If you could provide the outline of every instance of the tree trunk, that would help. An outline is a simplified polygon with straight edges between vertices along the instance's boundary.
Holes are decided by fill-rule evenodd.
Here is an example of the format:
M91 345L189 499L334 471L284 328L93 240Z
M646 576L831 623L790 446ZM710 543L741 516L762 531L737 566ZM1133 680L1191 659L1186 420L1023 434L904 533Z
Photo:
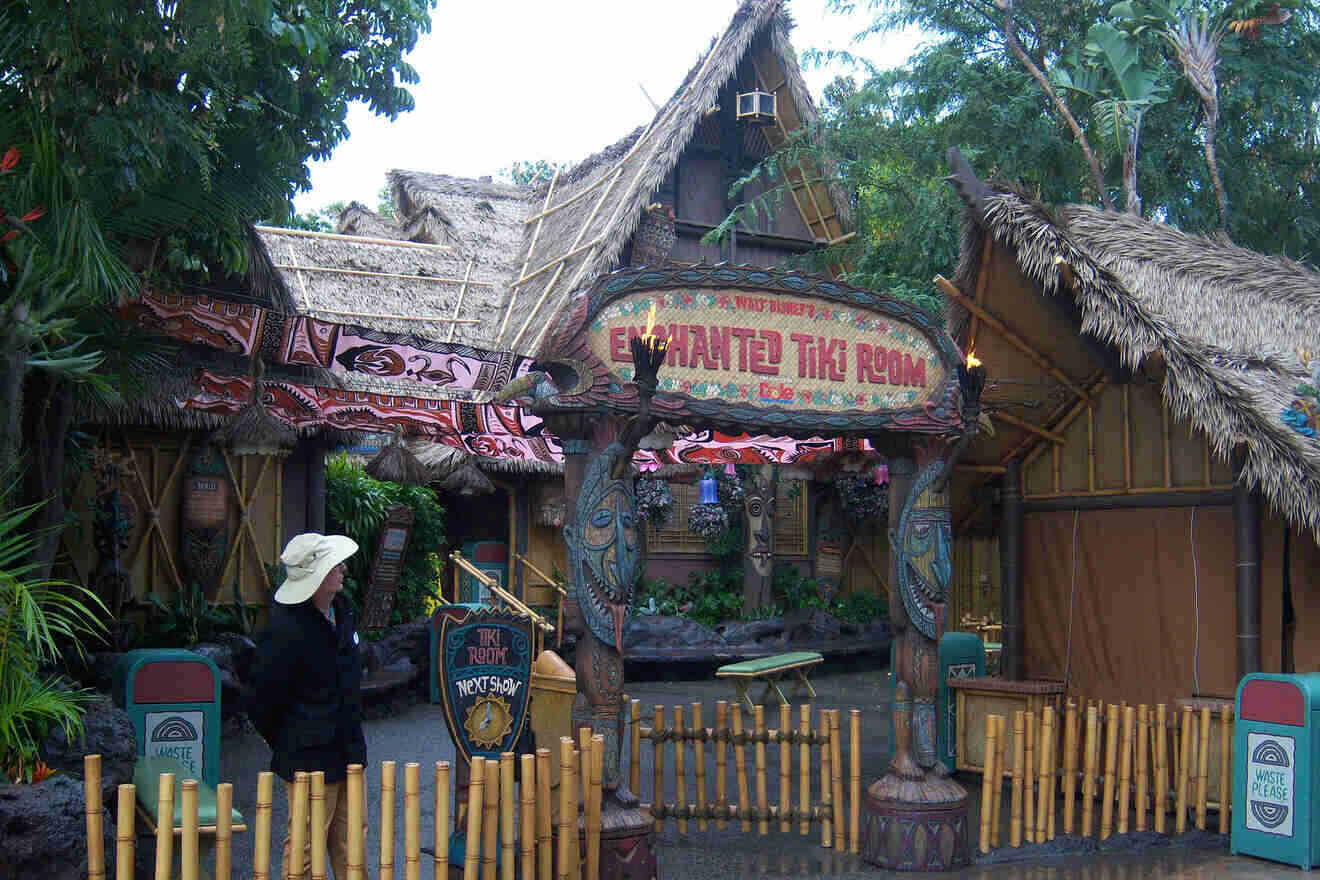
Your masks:
M1217 102L1205 101L1206 115L1206 127L1204 145L1204 151L1215 194L1220 217L1220 229L1227 234L1228 214L1228 207L1226 193L1221 180L1217 165L1215 139L1217 130L1218 110Z
M1140 132L1140 121L1134 124L1124 147L1123 160L1123 176L1126 199L1125 209L1128 213L1141 216L1141 201L1138 188L1138 169L1137 165L1138 147Z
M29 503L44 502L35 519L36 540L33 561L38 566L34 576L41 580L49 578L58 549L66 511L64 492L65 438L72 424L74 396L71 384L45 373L35 388L45 392L39 396L35 394L29 398L29 405L39 404L41 408L30 414L28 444L33 453L29 465L27 479Z
M0 315L8 329L0 334L0 478L10 482L16 479L20 471L22 450L23 406L24 400L23 389L29 348L19 329L27 318L26 306L21 303L16 303ZM19 502L19 498L11 498L8 503L0 502L0 510Z

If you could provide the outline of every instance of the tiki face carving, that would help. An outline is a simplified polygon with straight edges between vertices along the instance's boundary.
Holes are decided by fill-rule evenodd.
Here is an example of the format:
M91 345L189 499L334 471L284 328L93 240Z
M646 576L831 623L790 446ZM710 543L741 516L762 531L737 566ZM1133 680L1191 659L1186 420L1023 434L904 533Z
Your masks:
M626 601L627 586L635 579L637 542L635 515L635 502L622 481L611 481L603 494L588 513L583 524L582 549L584 562L607 597L615 603Z
M616 442L590 461L584 476L573 521L563 529L569 550L576 596L587 627L598 639L621 650L623 622L630 604L640 562L636 509L631 476L620 480L611 478L611 466L625 450Z
M748 560L758 575L767 576L771 574L774 556L773 539L773 521L776 502L771 483L765 480L758 479L750 482L745 489L744 502L749 531L748 552Z
M905 611L914 626L929 639L938 639L940 626L936 613L947 599L952 572L952 527L947 488L937 492L934 487L945 464L935 451L922 449L916 478L902 512L899 527L892 535L893 547L899 555L899 590Z

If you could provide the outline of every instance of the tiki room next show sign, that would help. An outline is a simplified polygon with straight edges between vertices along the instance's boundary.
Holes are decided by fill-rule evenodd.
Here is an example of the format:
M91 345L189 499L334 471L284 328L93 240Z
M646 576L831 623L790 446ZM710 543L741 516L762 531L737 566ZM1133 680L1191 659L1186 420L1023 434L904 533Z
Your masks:
M436 610L439 627L435 645L442 677L440 687L447 726L458 750L468 762L474 756L496 759L504 752L514 751L528 717L533 638L530 620L514 613L479 606L449 605Z
M956 370L962 355L928 315L907 303L813 276L752 268L699 266L667 272L625 271L608 276L594 290L584 320L586 349L612 382L625 383L633 378L629 339L650 333L669 340L669 353L660 374L656 411L663 411L662 396L682 398L682 413L749 428L821 430L837 434L863 434L883 429L932 432L961 428Z

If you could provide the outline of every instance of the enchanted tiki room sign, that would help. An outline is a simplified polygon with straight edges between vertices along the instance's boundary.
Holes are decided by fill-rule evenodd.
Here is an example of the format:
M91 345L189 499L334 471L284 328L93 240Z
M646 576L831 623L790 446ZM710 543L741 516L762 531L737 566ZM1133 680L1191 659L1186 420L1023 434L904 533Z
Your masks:
M560 386L559 404L623 404L633 378L630 340L650 332L669 341L669 351L655 400L655 413L662 418L682 417L701 423L787 432L812 430L840 434L864 434L882 430L942 433L961 430L960 395L956 372L962 355L926 313L902 301L813 276L748 267L695 266L664 270L624 270L604 277L564 320L538 358L543 362L563 361L592 376L572 390Z
M473 756L497 759L502 752L513 751L527 722L533 645L531 619L502 609L457 605L438 608L439 632L436 648L441 676L440 687L446 722L457 751L469 762Z

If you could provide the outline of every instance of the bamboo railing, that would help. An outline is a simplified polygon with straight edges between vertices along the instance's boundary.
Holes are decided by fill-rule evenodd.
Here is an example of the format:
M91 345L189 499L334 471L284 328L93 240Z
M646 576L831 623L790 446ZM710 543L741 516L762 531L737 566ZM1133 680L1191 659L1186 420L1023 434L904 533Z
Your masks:
M496 579L477 568L457 551L452 551L449 558L455 563L455 579L454 594L456 602L458 596L457 571L461 569L482 583L496 598L524 616L530 617L534 627L535 637L534 656L539 656L543 646L543 632L556 633L556 627L512 594L501 587Z
M453 793L449 761L436 762L433 779L435 814L431 862L434 880L449 880L450 832L466 830L463 880L599 880L604 739L584 728L585 753L568 737L561 738L559 756L564 783L560 785L559 829L552 835L550 748L539 748L535 755L503 753L498 761L473 758L467 794L466 829L451 827ZM162 821L157 829L154 871L155 880L174 880L176 836L180 880L197 880L202 873L197 782L187 778L177 786L182 808L181 829ZM324 774L298 772L291 791L291 852L302 853L310 841L312 879L327 878L325 838L310 831L325 825ZM273 852L275 876L280 876L279 840L272 849L273 774L268 771L258 775L253 847L252 880L271 880ZM85 812L88 837L88 878L102 880L106 877L101 796L101 756L88 754L84 763ZM418 762L404 764L404 880L420 880L422 874L421 775ZM380 763L379 857L373 877L396 880L396 761ZM361 880L367 873L367 847L363 832L366 807L363 765L349 765L346 788L349 834L347 861L349 880ZM134 873L136 788L128 783L117 788L115 880L132 880ZM233 801L233 785L222 782L215 791L220 820L214 830L214 880L232 880L232 835L228 819ZM176 788L173 774L162 774L157 816L174 816ZM520 779L514 775L516 757L520 757Z
M558 593L555 629L557 645L561 645L563 638L563 615L564 611L563 604L568 597L565 589L557 584L554 579L525 557L513 550L511 557L514 562L522 565L540 578Z
M848 798L845 802L845 754L842 737L841 710L819 709L818 726L812 728L812 706L798 705L796 726L793 706L778 706L778 728L767 728L764 706L754 706L749 730L745 729L741 705L720 700L714 706L715 727L704 726L705 709L700 702L670 707L654 706L652 726L642 726L640 701L629 699L631 787L655 821L655 831L662 832L667 821L674 820L679 834L687 834L694 819L697 831L726 828L734 821L743 832L767 835L773 826L780 832L809 836L812 823L821 825L821 846L842 851L859 852L861 785L861 712L853 708L848 715L847 782ZM643 740L652 747L652 774L649 798L641 789L641 753ZM674 798L670 803L666 796L666 744L671 744ZM737 801L731 800L728 777L730 748L732 753ZM714 793L708 774L708 749L714 752ZM819 797L812 801L812 775L820 780ZM777 777L777 792L773 803L768 792L772 777ZM778 762L767 763L771 747ZM797 774L792 770L796 752Z
M1008 846L1041 843L1056 838L1056 815L1062 811L1062 834L1106 839L1115 834L1146 831L1149 818L1156 833L1166 831L1170 808L1174 814L1173 830L1183 834L1191 821L1197 830L1210 830L1209 811L1217 812L1217 833L1229 834L1231 811L1231 757L1234 719L1231 705L1216 710L1186 706L1172 719L1165 703L1151 706L1068 699L1060 724L1052 707L1045 707L1038 720L1028 712L1014 712L1011 761L1004 751L1008 718L990 714L985 721L985 756L979 824L979 849L983 854L1000 845L1000 807L1004 776L1009 780L1010 813ZM1218 764L1211 768L1212 730L1218 733ZM1219 802L1209 798L1212 768L1217 776ZM1096 827L1097 799L1099 810L1098 833ZM1079 826L1077 803L1081 799Z

